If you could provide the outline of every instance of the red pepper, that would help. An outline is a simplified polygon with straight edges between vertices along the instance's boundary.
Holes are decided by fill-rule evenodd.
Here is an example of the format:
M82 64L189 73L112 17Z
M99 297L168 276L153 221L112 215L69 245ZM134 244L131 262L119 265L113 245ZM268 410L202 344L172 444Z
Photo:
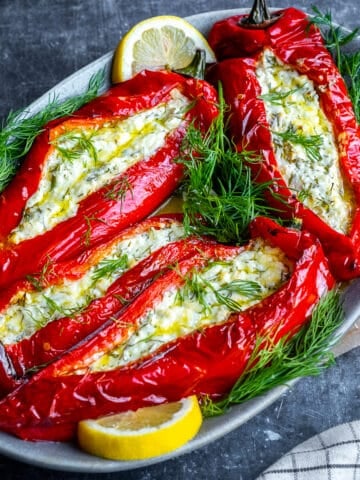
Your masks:
M93 300L88 306L72 316L62 317L49 322L40 328L30 336L24 338L15 343L5 343L3 338L3 358L0 364L0 385L4 392L10 390L23 381L23 376L28 370L41 367L58 358L70 348L85 339L97 329L107 323L113 323L112 316L122 310L154 280L161 272L177 262L193 255L201 249L204 242L200 239L189 238L171 242L157 250L118 277L109 287L104 296ZM68 262L53 264L41 279L41 287L27 281L14 282L10 289L0 292L0 311L22 299L23 295L35 289L39 290L52 285L56 285L58 281L71 280L81 278L87 269L101 261L113 245L153 229L162 229L178 222L175 215L164 215L156 217L151 217L134 227L130 227L107 243L93 248Z
M320 244L309 233L288 230L268 219L258 217L251 225L252 236L261 236L273 246L279 246L295 264L290 280L266 299L241 313L232 313L224 323L196 331L162 346L151 355L122 367L100 372L90 372L88 368L96 358L120 344L136 329L139 318L159 301L165 289L180 287L184 282L184 275L206 264L208 259L231 259L246 247L231 247L209 244L197 255L179 263L177 268L167 272L136 298L114 323L99 331L97 335L85 344L73 350L38 373L0 402L0 428L25 439L40 440L68 440L75 435L77 421L86 418L93 418L143 406L174 401L191 394L208 395L215 399L227 392L243 371L250 357L259 334L275 340L280 336L297 331L309 317L317 301L334 283Z
M34 145L15 178L0 197L0 247L0 289L27 274L40 271L48 261L63 261L80 254L90 246L96 245L130 225L146 217L158 207L178 186L183 174L183 167L174 161L179 154L180 145L188 123L194 121L201 129L206 129L217 114L216 97L215 90L204 81L188 78L169 72L156 72L144 71L132 79L112 88L106 93L82 108L71 117L49 123L35 141ZM11 240L11 233L21 220L24 209L28 201L38 188L42 169L54 147L51 143L60 134L79 127L100 126L107 122L122 119L169 101L175 88L190 101L190 106L184 114L184 120L181 126L167 136L165 143L151 158L144 158L128 168L125 172L119 175L115 172L111 183L89 195L79 203L75 215L62 221L46 232L15 244Z
M333 274L340 280L349 279L360 275L360 141L359 130L345 84L324 44L318 28L312 24L304 13L293 8L277 11L278 19L272 24L257 28L248 28L244 21L247 17L242 14L220 21L214 25L209 35L209 41L220 61L210 75L213 82L222 82L225 100L230 105L230 131L239 150L246 150L260 156L260 161L251 165L257 182L273 182L271 189L276 195L269 195L269 201L286 215L302 219L303 228L318 236L329 259ZM312 81L320 103L321 108L332 127L339 158L341 175L353 194L351 220L351 226L347 232L343 233L332 227L310 207L306 207L289 186L281 173L278 159L275 154L273 135L267 118L264 99L260 97L262 90L256 74L256 69L261 55L267 48L283 63ZM301 106L297 109L301 116Z

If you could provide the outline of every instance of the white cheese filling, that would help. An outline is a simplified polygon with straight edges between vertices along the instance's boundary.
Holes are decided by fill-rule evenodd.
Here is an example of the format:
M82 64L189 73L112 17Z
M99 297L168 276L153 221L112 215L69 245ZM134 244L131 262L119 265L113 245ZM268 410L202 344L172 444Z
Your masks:
M262 239L258 239L246 249L230 260L225 262L212 262L203 270L194 272L180 289L169 287L163 294L162 298L154 309L149 310L144 317L139 319L139 328L131 334L128 340L110 352L103 355L95 360L90 367L92 371L105 371L131 363L153 352L162 345L207 326L225 322L233 310L242 311L257 303L275 291L288 279L293 266L280 249L269 246Z
M166 137L180 126L191 101L175 89L171 93L172 98L168 101L124 119L118 119L96 127L74 128L57 137L53 142L54 148L43 168L38 190L29 198L20 223L11 233L10 240L15 243L37 236L51 229L59 223L75 215L80 202L93 192L108 184L116 177L141 160L151 158L165 143Z
M167 224L162 224L162 228L152 228L142 233L120 241L112 246L98 263L90 268L82 277L76 280L65 280L61 283L32 291L21 291L13 299L11 303L0 315L0 341L4 344L12 344L30 336L43 326L59 318L75 316L94 299L102 297L113 282L129 269L158 249L163 246L184 237L184 230L182 225L175 222Z
M352 220L352 195L348 186L344 184L340 168L338 151L332 127L322 110L319 102L319 98L312 82L307 76L301 75L291 67L282 63L270 50L266 48L257 65L256 75L261 87L262 97L265 103L267 118L271 131L277 162L282 175L289 186L303 203L334 229L345 234L349 231Z

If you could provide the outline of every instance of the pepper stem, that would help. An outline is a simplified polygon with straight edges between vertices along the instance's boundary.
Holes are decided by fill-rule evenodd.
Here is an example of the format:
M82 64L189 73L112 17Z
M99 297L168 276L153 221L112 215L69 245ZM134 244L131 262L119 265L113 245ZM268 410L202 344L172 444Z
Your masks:
M206 55L204 50L197 49L193 58L189 65L180 69L175 70L176 73L178 73L200 79L204 79L205 75L206 59Z
M251 28L265 28L275 22L280 16L276 14L271 14L268 8L266 0L255 0L251 10L250 14L241 21L242 25Z
M251 11L247 20L248 23L255 24L261 24L270 20L271 19L271 15L267 6L266 1L267 0L255 0Z

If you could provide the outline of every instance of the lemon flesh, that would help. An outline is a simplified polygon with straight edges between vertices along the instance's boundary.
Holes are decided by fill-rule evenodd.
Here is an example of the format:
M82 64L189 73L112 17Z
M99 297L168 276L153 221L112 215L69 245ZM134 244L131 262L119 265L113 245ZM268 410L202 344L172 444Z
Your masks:
M112 70L112 81L116 83L129 79L142 70L146 69L155 70L165 69L176 70L186 67L190 64L194 57L196 50L200 49L205 51L206 63L215 63L215 56L205 37L193 26L182 18L174 16L159 16L147 19L135 25L121 40L114 54Z
M202 423L202 415L196 396L191 396L176 402L141 408L135 411L129 411L114 415L103 417L96 420L82 420L78 426L78 441L81 448L91 454L108 459L125 461L146 459L168 453L182 446L194 437L198 432Z

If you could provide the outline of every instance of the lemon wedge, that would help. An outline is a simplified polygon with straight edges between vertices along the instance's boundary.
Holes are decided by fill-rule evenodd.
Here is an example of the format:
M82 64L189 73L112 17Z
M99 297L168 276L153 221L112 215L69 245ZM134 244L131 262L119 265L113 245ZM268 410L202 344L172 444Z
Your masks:
M78 423L78 441L81 448L91 454L108 459L125 461L132 460L141 460L168 453L180 447L193 438L199 430L202 423L202 415L196 396L191 396L176 402L141 408L135 411L129 411L114 415L104 417L94 420L83 420Z
M215 56L205 37L192 25L184 19L174 16L155 16L140 22L130 29L119 43L114 55L112 69L112 79L113 83L121 82L130 78L143 69L157 70L164 69L177 70L188 66L194 57L196 50L200 49L205 51L206 64L215 62Z

